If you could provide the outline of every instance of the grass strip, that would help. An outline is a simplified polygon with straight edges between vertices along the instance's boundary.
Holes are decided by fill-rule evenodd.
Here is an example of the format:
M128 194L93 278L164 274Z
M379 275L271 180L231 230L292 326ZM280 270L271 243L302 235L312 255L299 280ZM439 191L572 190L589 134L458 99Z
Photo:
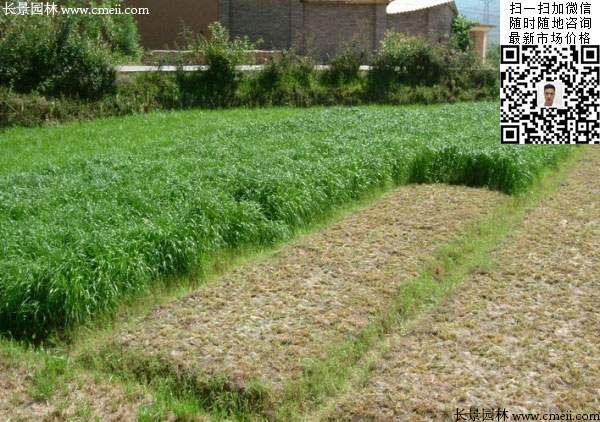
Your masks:
M274 110L268 119L254 123L248 116L240 120L232 119L204 134L202 124L186 125L197 115L191 112L139 116L125 120L130 131L120 131L120 120L85 124L71 134L60 128L13 131L0 135L0 156L11 156L14 150L23 151L16 139L3 139L10 135L19 135L29 148L47 134L64 133L65 139L43 148L49 158L38 156L34 163L21 165L10 158L0 170L0 309L0 332L30 339L45 339L50 333L81 324L101 314L112 314L126 299L144 293L162 277L193 272L211 252L248 245L268 246L292 237L296 230L320 218L336 206L347 204L388 183L437 182L488 187L510 193L524 190L539 171L558 161L567 149L532 146L517 148L497 144L497 103L424 107L376 107L316 109L302 110L273 123ZM81 155L53 160L75 136L86 136L89 144L99 143L98 149L90 147ZM114 137L113 132L135 137L135 142ZM109 141L98 139L102 132Z
M158 421L175 417L179 420L209 420L209 414L215 419L227 419L233 417L240 420L261 419L260 415L273 414L274 403L268 387L258 382L250 383L247 389L239 390L224 378L203 379L187 376L183 372L174 373L170 365L157 359L148 359L144 354L118 353L105 346L122 321L135 321L156 308L187 296L200 286L212 283L225 273L248 262L255 262L269 259L288 243L281 241L271 247L242 247L232 250L219 250L206 257L204 263L194 275L177 275L153 285L148 294L124 302L120 307L116 319L108 315L101 315L94 320L50 338L48 343L64 349L58 354L74 356L74 361L86 370L99 373L106 377L116 377L126 384L143 384L152 394L153 402L140 407L139 421ZM391 182L382 187L368 192L361 198L351 203L336 207L309 225L297 229L296 237L307 236L368 207L372 206L394 187Z
M143 319L136 318L114 333L87 347L86 355L95 357L99 352L109 371L129 372L144 382L164 378L169 372L179 378L179 385L188 385L210 399L204 401L210 404L218 402L218 396L236 392L240 400L261 408L260 398L280 397L280 387L285 381L299 375L302 366L296 363L298 359L322 354L325 350L324 344L340 343L349 332L354 333L369 320L374 306L381 302L388 306L393 296L394 286L417 273L420 259L425 259L443 240L451 238L470 221L476 221L491 207L485 203L503 196L493 192L440 185L405 187L389 194L375 205L282 249L271 259L261 263L252 262L228 274L220 283L212 285L161 308L156 308ZM256 388L249 388L247 381L256 376L264 380L274 390L262 395L255 394ZM399 266L395 281L380 277L377 262ZM429 208L437 209L436 214L423 218L420 223L404 225L404 220L416 221ZM228 376L232 380L222 387L211 377ZM396 252L416 254L406 262L396 256ZM317 286L303 280L321 276ZM260 315L256 314L255 300L262 303ZM266 328L257 339L251 333ZM386 236L390 237L383 250L381 242ZM221 356L233 365L222 366ZM370 281L365 285L357 271ZM334 326L321 324L325 320L335 322ZM305 337L310 333L317 335L318 340ZM324 257L321 252L331 248L331 253ZM219 303L237 304L222 308ZM336 273L333 277L326 275L331 270ZM361 306L365 299L372 305ZM229 409L241 407L234 403ZM246 297L249 291L254 299ZM280 342L288 344L281 349Z
M141 417L147 420L161 420L171 413L180 419L191 418L201 415L211 414L215 417L228 418L232 417L239 418L256 417L267 414L275 406L269 387L257 381L247 383L242 387L236 385L224 377L205 377L184 372L175 373L168 363L158 358L145 356L141 349L139 354L114 352L104 349L91 359L88 355L79 361L83 366L107 374L117 374L125 379L142 384L151 391L155 401L140 410Z
M482 403L499 403L511 413L536 411L549 408L559 411L588 411L600 405L598 393L600 374L597 343L600 321L597 306L600 296L600 250L596 247L600 238L600 192L595 185L586 182L599 176L600 150L588 148L585 155L550 196L542 199L534 209L527 211L522 220L492 251L490 268L475 272L433 312L427 315L406 335L391 333L383 343L387 350L379 351L379 358L368 384L354 383L319 420L369 420L379 415L389 420L451 420L457 407L469 406L474 397Z
M489 253L522 219L525 213L554 191L583 151L579 150L564 162L557 171L546 170L526 193L505 199L485 220L475 225L461 238L442 247L436 252L434 261L416 278L401 287L393 307L356 336L343 344L332 348L326 359L314 361L306 367L302 378L286 385L281 402L264 384L248 383L246 388L242 390L225 379L204 379L191 376L187 372L174 373L172 366L158 358L143 358L143 353L120 353L104 349L100 354L88 353L85 357L87 366L130 377L149 386L157 400L142 411L143 420L159 420L172 413L183 419L209 414L218 419L233 418L243 420L266 419L290 420L306 418L306 413L328 404L344 390L352 377L368 377L369 367L357 367L372 349L390 332L405 331L418 322L420 317L434 308L446 297L471 273L489 266Z
M11 340L0 340L0 420L36 420L41 419L85 421L97 418L104 420L132 420L140 407L151 401L147 391L140 387L138 383L131 382L113 374L105 374L98 371L89 371L68 355L59 350L36 349Z

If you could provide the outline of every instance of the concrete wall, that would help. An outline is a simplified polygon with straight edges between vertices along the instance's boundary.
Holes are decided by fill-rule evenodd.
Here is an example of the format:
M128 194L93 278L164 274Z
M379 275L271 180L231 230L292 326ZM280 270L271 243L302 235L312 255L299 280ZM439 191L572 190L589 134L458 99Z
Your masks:
M428 20L429 14L427 9L411 13L396 14L388 15L387 20L387 29L393 30L415 36L423 35L427 33L428 25Z
M476 53L481 59L485 64L487 53L487 31L476 31L472 30L470 33L470 36L473 42L473 48Z
M447 41L451 32L452 22L456 14L455 10L447 4L445 4L429 9L429 18L428 29L430 36L438 40Z
M172 48L178 36L182 30L182 22L195 32L207 33L208 23L219 20L218 11L219 0L200 0L196 1L184 0L128 0L124 3L130 7L146 7L150 9L150 15L138 15L134 17L138 21L142 45L150 49L162 49L168 46Z

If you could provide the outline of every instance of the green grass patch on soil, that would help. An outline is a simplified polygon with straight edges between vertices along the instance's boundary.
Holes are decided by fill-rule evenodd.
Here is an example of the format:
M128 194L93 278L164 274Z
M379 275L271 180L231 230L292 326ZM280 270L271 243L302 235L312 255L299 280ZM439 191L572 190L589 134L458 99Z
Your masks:
M13 340L0 339L0 420L71 420L75 421L102 420L130 420L133 415L152 402L151 396L138 384L114 374L107 374L96 371L85 369L67 353L59 348L51 349L36 348Z
M323 218L338 205L350 203L388 184L431 182L485 186L509 193L523 192L543 169L558 162L570 150L565 147L499 145L497 103L477 103L440 106L331 108L324 109L248 111L161 113L50 128L8 130L0 134L0 331L17 337L44 338L54 330L78 325L96 315L113 312L126 298L141 293L163 276L191 273L214 251L246 245L266 246L293 236L296 230Z

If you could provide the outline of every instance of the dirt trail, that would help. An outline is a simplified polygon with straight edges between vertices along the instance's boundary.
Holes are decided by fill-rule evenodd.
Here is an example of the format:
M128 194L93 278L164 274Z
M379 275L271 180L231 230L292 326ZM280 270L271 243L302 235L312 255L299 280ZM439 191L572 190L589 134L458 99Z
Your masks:
M300 373L306 360L320 358L329 347L356 333L390 305L399 285L404 281L417 275L435 247L454 238L468 225L482 218L504 196L487 190L439 185L404 186L388 194L374 206L356 213L336 224L284 247L269 259L247 264L185 298L157 309L144 319L136 322L114 335L107 346L111 350L120 350L128 356L158 358L174 372L210 377L224 375L237 387L241 388L250 380L259 379L271 386L275 391Z
M489 272L473 275L436 312L420 322L411 334L389 338L373 375L364 388L355 387L327 413L330 420L455 420L456 408L466 409L467 421L470 407L478 408L481 416L482 409L499 408L512 412L600 412L600 148L590 148L556 193L545 200L526 217L522 228L512 233L493 253L494 267Z

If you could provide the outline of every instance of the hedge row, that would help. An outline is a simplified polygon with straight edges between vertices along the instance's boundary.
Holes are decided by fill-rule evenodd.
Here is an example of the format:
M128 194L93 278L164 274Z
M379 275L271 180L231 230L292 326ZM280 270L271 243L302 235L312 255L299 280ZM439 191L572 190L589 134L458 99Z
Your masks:
M89 39L78 35L72 35L73 55L70 60L78 64L42 77L43 83L27 76L26 69L10 77L8 70L16 65L0 65L0 127L19 125L30 126L48 122L194 107L215 108L239 106L290 106L383 104L436 103L489 99L497 99L499 90L498 67L482 65L472 52L392 32L387 33L379 49L371 56L350 46L331 61L331 69L324 71L315 70L313 61L290 50L270 59L262 71L245 73L236 70L236 66L248 61L247 52L255 47L245 39L230 40L227 30L216 23L211 26L211 38L188 39L187 48L207 62L210 70L169 74L159 72L128 76L114 86L114 72L108 71L99 56L105 53L93 51ZM366 62L373 66L370 72L360 72L360 65ZM97 59L103 63L91 70L86 67ZM3 50L0 42L0 58ZM86 47L79 50L80 43Z

